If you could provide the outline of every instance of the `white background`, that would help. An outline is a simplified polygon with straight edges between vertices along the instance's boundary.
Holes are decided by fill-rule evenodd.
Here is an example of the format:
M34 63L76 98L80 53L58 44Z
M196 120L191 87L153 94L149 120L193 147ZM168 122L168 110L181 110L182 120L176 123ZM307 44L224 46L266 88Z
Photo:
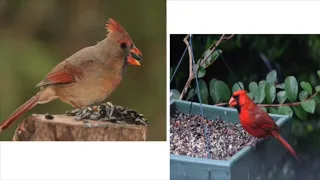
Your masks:
M32 180L43 179L146 179L169 179L169 142L52 142L21 142L17 143L9 142L1 142L0 147L0 180L19 179L28 179ZM313 34L320 32L320 2L310 1L269 1L265 2L247 1L211 1L189 0L187 1L168 1L167 6L167 32L171 34L183 34L187 33L204 34L228 34L232 33L241 34L257 34L261 33L292 34L298 33ZM167 58L169 61L169 34L167 34ZM167 87L169 87L169 63L167 63ZM169 119L169 102L167 102L167 116ZM169 88L167 88L167 95L169 98Z

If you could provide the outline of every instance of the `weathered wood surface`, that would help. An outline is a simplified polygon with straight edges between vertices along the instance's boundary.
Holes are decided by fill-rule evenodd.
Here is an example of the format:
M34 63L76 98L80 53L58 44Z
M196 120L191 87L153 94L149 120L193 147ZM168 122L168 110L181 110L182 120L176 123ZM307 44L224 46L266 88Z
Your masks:
M82 121L76 121L73 116L59 115L52 115L54 118L50 120L45 118L45 115L40 115L34 114L23 121L15 131L13 141L146 141L147 126L142 125L126 124L121 124L105 121L96 121L88 120L90 126Z

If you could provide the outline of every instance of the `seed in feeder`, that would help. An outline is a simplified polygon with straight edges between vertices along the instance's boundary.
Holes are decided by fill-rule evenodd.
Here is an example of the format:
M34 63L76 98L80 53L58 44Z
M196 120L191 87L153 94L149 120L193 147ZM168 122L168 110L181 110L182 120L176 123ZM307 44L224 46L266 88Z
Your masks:
M117 119L116 118L112 118L108 120L110 120L110 122L115 123L117 122Z
M100 115L98 114L91 114L89 118L91 120L98 120L100 117Z
M51 120L55 118L51 115L47 113L45 115L45 119Z
M89 123L89 120L84 120L83 123Z
M206 140L210 141L209 142L209 151L211 159L216 159L225 160L231 157L239 150L243 148L245 142L247 142L249 136L246 132L239 139L239 137L243 131L241 125L231 123L223 121L218 115L212 122L211 120L198 115L192 115L175 112L170 119L170 151L172 154L185 155L193 157L207 158L208 153L207 149ZM205 126L207 129L207 135L204 130ZM175 126L178 122L179 126Z
M106 115L106 106L105 105L101 105L98 107L98 111L99 111L101 117L105 117Z

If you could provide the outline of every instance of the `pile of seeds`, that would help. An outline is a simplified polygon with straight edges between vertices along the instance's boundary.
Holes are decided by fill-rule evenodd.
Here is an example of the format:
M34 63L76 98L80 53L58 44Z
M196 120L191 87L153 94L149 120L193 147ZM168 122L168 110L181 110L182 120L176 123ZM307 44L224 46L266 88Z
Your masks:
M237 152L243 148L250 141L252 137L242 128L240 124L236 124L227 122L222 120L218 115L214 121L208 120L203 117L199 115L195 115L185 114L179 112L175 112L175 113L170 119L170 153L177 155L184 155L192 157L207 158L206 140L204 132L204 125L208 126L207 127L207 137L208 135L210 157L213 159L226 160L231 157Z
M134 110L125 107L114 105L110 102L109 102L101 104L87 107L83 109L75 109L69 112L66 112L66 115L71 116L76 116L75 120L82 120L87 119L91 120L110 121L116 123L138 124L144 125L147 126L148 122L144 117L143 114L140 114ZM84 121L85 124L88 121Z

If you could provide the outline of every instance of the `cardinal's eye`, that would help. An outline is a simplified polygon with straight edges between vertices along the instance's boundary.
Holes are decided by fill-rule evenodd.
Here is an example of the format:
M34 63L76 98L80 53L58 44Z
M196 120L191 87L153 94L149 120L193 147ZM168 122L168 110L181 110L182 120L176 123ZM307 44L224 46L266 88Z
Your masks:
M127 44L125 43L121 43L120 46L123 50L124 49L127 47Z

